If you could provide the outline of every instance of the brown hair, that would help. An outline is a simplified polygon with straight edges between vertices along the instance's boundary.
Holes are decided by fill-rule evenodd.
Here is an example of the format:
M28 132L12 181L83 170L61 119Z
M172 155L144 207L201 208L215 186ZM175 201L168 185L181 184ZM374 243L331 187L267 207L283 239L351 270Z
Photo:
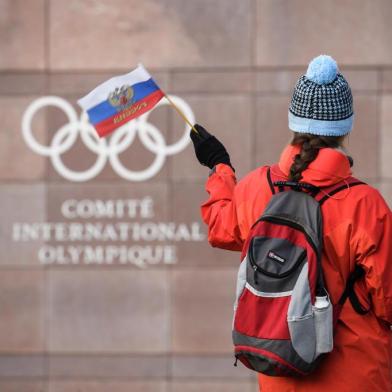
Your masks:
M300 133L294 132L294 135L290 145L301 145L301 150L299 154L295 155L293 164L290 169L289 179L296 182L300 181L302 177L302 173L317 156L320 149L328 147L333 148L341 147L345 136L322 136L305 133Z

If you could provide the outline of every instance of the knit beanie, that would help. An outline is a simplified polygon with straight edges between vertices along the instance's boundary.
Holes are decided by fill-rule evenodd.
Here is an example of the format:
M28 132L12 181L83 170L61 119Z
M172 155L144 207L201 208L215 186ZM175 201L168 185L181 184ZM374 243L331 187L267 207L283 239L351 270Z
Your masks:
M292 131L327 136L340 136L348 134L352 130L354 117L353 108L353 100L350 86L343 76L339 71L336 61L332 57L325 55L320 55L312 60L309 64L306 74L301 76L295 86L288 114L289 127Z

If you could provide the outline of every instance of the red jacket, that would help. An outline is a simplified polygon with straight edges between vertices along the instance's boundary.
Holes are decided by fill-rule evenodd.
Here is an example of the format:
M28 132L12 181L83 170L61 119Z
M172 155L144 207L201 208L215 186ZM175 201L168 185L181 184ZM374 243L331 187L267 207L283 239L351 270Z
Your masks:
M392 322L392 213L378 191L367 185L360 185L337 193L324 203L322 209L323 217L324 247L322 265L327 287L333 303L337 303L344 289L347 277L357 263L361 264L366 272L365 278L356 284L356 291L364 306L371 297L371 312L364 316L355 313L348 300L343 308L336 329L333 352L327 356L314 373L304 378L271 377L259 374L260 391L267 392L317 391L340 392L392 392L391 364L392 360L392 343L390 326ZM272 195L266 179L266 167L259 168L249 174L237 184L234 173L229 166L220 163L207 181L206 189L210 196L202 206L202 216L208 227L208 238L212 246L232 250L240 251L251 226L262 213ZM351 176L351 171L347 157L340 150L325 148L320 151L317 157L303 173L303 181L319 186L329 186ZM286 179L295 154L299 153L299 148L290 145L283 151L279 164L280 173Z

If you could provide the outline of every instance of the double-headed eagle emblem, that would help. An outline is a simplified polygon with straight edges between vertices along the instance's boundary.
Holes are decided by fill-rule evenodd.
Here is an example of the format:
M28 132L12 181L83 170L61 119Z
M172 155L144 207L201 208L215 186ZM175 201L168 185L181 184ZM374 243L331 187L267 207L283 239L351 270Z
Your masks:
M127 108L132 105L133 101L134 92L132 87L128 85L124 85L119 88L120 87L116 87L115 90L110 93L108 97L108 100L112 106L116 108L119 112Z

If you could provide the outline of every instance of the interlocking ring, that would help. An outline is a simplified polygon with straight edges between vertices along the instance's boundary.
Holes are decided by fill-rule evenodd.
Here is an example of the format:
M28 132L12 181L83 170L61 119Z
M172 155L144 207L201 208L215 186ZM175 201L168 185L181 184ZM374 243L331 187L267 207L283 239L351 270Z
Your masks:
M87 181L97 176L102 171L108 159L115 173L128 181L144 181L153 177L160 171L164 164L167 156L176 154L185 149L190 141L189 135L189 127L185 126L184 135L176 142L168 146L163 136L157 127L147 121L150 111L118 128L109 139L99 138L93 126L89 123L87 114L82 112L79 119L71 104L62 98L54 96L45 96L33 101L27 108L22 119L22 133L26 143L34 152L40 155L50 157L53 166L60 175L69 180L79 182ZM33 135L31 127L33 118L38 111L47 106L53 106L63 110L69 121L56 132L48 146L39 143ZM134 171L125 167L120 160L118 155L130 147L138 134L142 144L151 152L155 154L155 158L149 167L140 171ZM79 135L86 147L98 156L92 167L84 171L75 171L68 168L60 156L73 147ZM175 96L170 96L171 100L180 108L191 123L195 123L195 117L189 105L182 98ZM167 101L161 100L156 107L170 103Z

